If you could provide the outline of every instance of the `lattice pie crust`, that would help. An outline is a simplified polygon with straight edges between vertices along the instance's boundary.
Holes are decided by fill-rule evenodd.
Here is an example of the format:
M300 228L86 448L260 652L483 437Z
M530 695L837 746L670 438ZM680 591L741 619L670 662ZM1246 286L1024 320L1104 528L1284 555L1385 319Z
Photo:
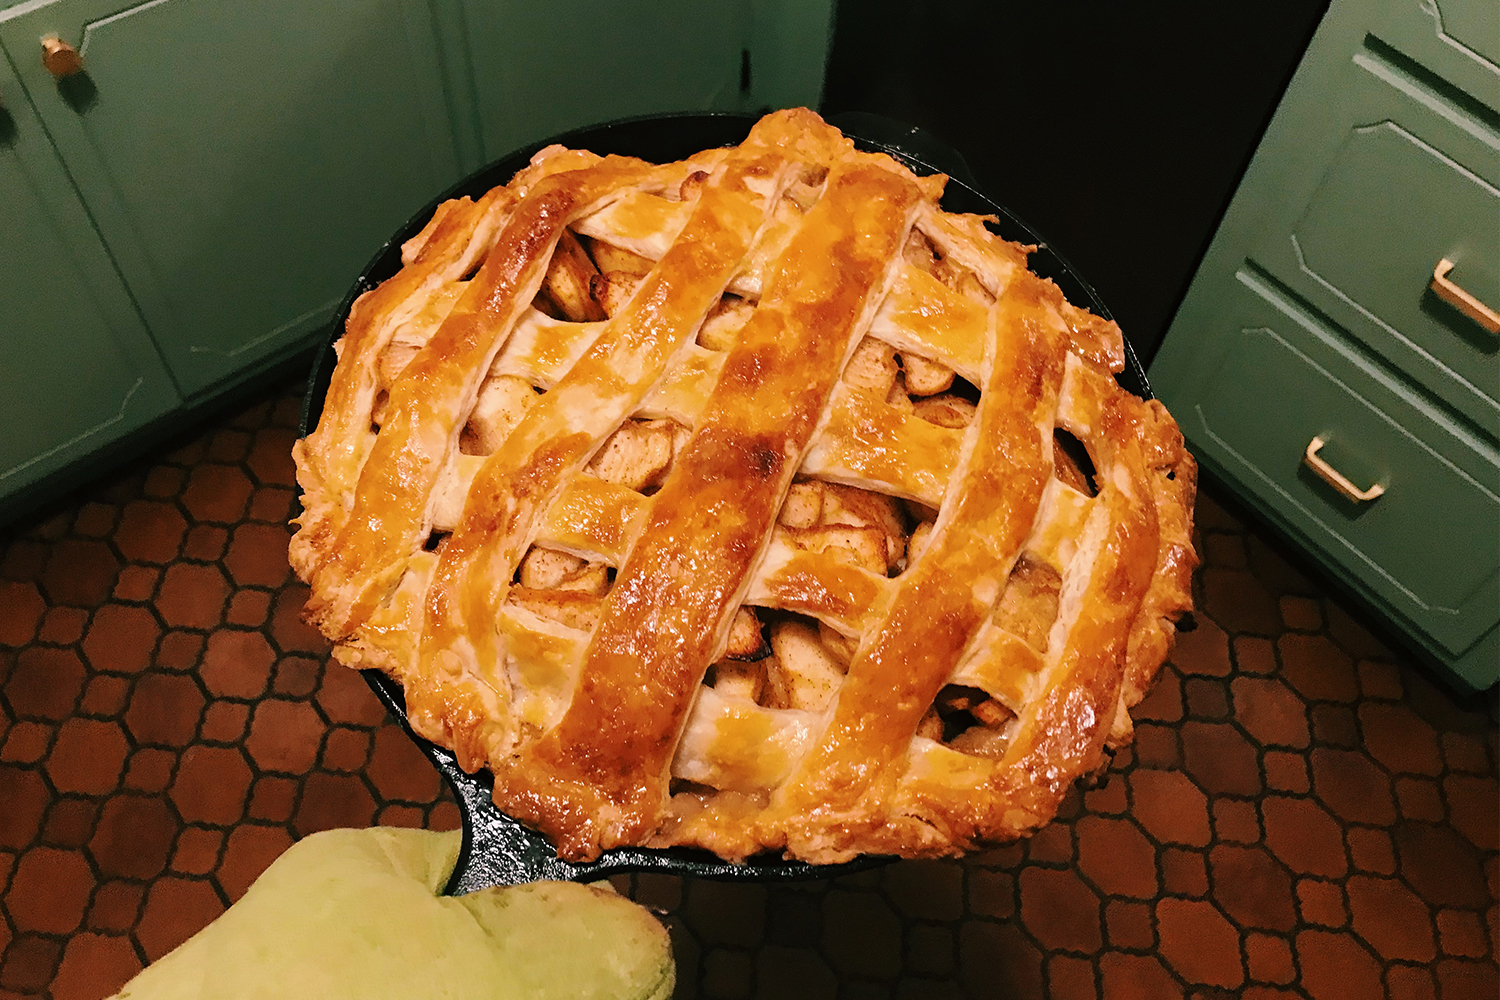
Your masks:
M1124 356L1119 328L1067 303L1056 287L1025 269L1029 249L992 236L981 218L941 211L942 176L918 177L889 157L861 152L811 111L768 115L741 145L662 165L551 146L503 188L447 202L402 250L403 269L354 304L318 428L294 449L305 502L290 557L312 590L306 611L347 666L380 669L403 684L413 727L454 750L464 768L492 770L498 807L549 835L563 856L583 860L617 844L698 845L733 860L770 849L818 863L864 854L947 855L1023 835L1051 819L1065 790L1131 732L1129 714L1166 657L1189 596L1195 467L1169 414L1116 387Z

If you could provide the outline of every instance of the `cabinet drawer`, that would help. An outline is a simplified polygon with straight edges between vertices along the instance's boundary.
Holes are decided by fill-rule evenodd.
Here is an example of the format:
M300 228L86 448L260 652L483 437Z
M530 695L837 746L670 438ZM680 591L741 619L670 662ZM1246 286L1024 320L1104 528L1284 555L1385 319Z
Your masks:
M1312 544L1374 591L1397 613L1452 656L1460 656L1500 619L1500 461L1493 450L1471 439L1390 380L1257 275L1239 272L1215 334L1219 344L1180 398L1167 397L1196 447L1255 492ZM1380 483L1386 492L1363 504L1345 499L1306 466L1303 453L1315 435L1327 440L1320 456L1361 487Z
M1384 17L1374 31L1376 37L1445 82L1496 111L1500 111L1500 5L1493 0L1390 0Z
M1262 240L1252 256L1341 327L1477 423L1492 437L1500 439L1500 338L1438 297L1430 288L1435 266L1445 258L1456 265L1448 277L1492 308L1500 308L1500 137L1487 125L1446 106L1370 52L1359 52L1350 64L1338 121L1344 135L1287 230Z

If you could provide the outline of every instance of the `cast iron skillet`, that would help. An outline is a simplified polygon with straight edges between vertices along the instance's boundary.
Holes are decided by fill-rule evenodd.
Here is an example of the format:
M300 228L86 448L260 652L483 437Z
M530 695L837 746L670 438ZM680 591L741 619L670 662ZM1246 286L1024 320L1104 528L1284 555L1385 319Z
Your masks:
M459 767L453 753L414 734L407 722L402 688L379 672L367 669L363 675L372 689L453 788L462 814L464 837L461 853L445 892L454 895L493 885L511 885L542 879L592 881L618 872L651 871L723 880L786 881L831 877L880 865L892 859L870 856L839 865L814 865L761 855L737 866L698 849L614 848L589 864L561 861L545 838L498 811L491 798L493 780L487 771L469 775ZM314 362L302 413L301 432L305 437L317 424L336 361L331 344L341 335L355 298L394 275L401 267L400 246L426 224L441 201L465 195L477 198L495 186L505 183L542 147L553 142L597 152L632 155L655 162L677 161L705 148L738 144L746 135L756 116L687 114L624 120L574 131L522 149L468 176L414 215L377 253L355 282L332 321L328 339ZM942 203L948 211L995 215L1000 221L992 227L1004 238L1039 247L1030 257L1031 270L1056 282L1068 299L1107 319L1111 315L1094 290L1027 225L977 191L967 165L955 151L921 130L875 115L852 113L831 119L862 149L891 153L920 174L943 172L951 176ZM1143 398L1151 398L1144 371L1126 342L1127 367L1117 378L1123 387Z

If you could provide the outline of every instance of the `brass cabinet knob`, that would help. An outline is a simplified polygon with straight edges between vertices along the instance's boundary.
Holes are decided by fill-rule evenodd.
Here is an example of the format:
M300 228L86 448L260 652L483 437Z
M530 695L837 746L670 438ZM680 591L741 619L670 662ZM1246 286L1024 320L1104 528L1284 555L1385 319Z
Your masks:
M83 68L83 59L75 48L55 35L48 35L41 40L43 52L42 57L43 65L54 78L61 79L80 72Z

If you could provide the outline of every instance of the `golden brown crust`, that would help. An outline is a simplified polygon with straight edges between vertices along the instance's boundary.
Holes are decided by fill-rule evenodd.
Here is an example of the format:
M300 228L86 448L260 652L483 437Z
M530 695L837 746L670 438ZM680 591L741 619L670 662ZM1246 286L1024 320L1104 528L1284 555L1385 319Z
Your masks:
M1036 321L1038 280L1024 274L1007 289L992 319L990 375L966 443L968 451L920 563L902 578L887 612L855 655L831 722L790 783L782 788L765 823L786 834L788 848L798 856L842 857L857 852L886 822L898 768L921 719L995 601L1035 519L1051 464L1038 426L1051 418L1064 368L1053 330Z
M920 179L887 157L861 153L809 111L767 115L740 146L661 166L553 148L480 202L448 202L403 249L403 270L355 306L319 428L296 448L308 509L293 545L295 567L313 586L308 612L349 666L376 666L403 682L413 727L453 748L464 768L490 767L500 808L549 834L565 857L587 858L620 844L697 845L734 859L767 849L822 863L869 852L931 857L1023 835L1050 819L1071 781L1097 767L1104 742L1128 736L1128 716L1169 652L1175 619L1189 607L1195 468L1169 415L1114 384L1125 355L1117 327L1067 303L1054 285L1024 271L1027 249L994 238L981 218L940 212L941 177ZM1055 467L1054 430L1081 441L1094 468Z
M500 216L516 198L507 188L496 188L475 204L466 199L446 202L428 226L402 249L405 266L395 277L357 298L338 347L339 361L331 380L318 428L294 446L299 481L305 495L301 528L290 545L290 561L304 579L309 578L343 525L348 500L354 488L369 440L368 429L375 396L377 361L404 319L416 313L443 283L458 278L475 258L486 252Z
M462 418L473 405L480 379L542 283L548 255L568 222L619 196L622 185L642 179L647 168L638 162L612 158L596 166L546 177L516 205L478 274L430 341L404 371L390 393L385 420L363 467L350 511L332 546L310 575L314 593L308 604L309 619L331 636L342 638L359 625L390 596L427 522L429 496L443 464L455 449Z
M1154 574L1130 633L1123 690L1127 707L1137 704L1145 695L1175 641L1176 621L1192 609L1191 576L1199 561L1192 539L1192 514L1196 497L1197 467L1175 422L1157 400L1148 404L1151 415L1142 435L1153 502L1159 518L1159 545Z
M729 354L691 442L655 502L640 541L619 573L585 657L573 704L558 726L521 755L496 783L496 804L551 835L565 853L590 855L617 844L638 842L656 828L665 799L668 770L684 718L717 645L721 642L845 357L904 233L921 195L913 183L882 165L861 159L833 168L826 190L773 270L758 308ZM765 399L778 400L776 420L767 421Z

